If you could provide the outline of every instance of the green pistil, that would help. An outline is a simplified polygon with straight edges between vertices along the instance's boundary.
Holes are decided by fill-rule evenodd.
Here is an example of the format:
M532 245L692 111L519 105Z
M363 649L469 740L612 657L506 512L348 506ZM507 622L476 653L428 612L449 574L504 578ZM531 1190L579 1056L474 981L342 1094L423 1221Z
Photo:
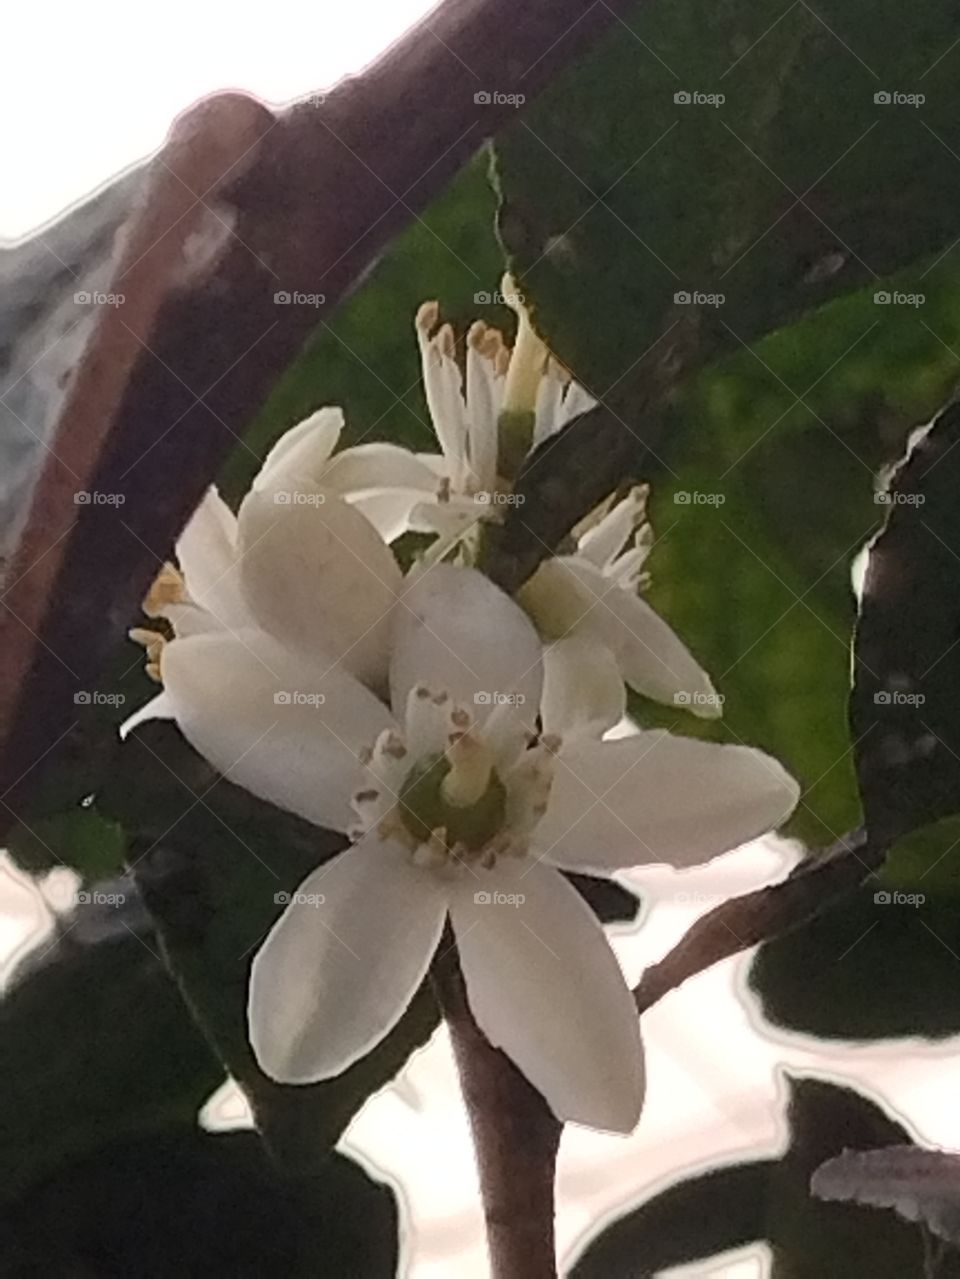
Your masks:
M448 847L461 843L473 852L481 849L503 828L506 810L506 790L495 771L491 772L486 792L471 806L461 807L450 804L443 796L441 786L452 766L444 755L436 755L420 761L407 776L400 793L400 811L405 827L421 842L427 842L433 830L446 828Z

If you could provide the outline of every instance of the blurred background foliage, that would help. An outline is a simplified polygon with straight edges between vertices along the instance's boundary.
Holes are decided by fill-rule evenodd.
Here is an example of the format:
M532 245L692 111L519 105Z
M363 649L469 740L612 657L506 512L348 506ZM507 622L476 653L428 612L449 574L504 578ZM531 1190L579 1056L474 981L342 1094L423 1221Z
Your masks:
M873 94L892 67L906 89L954 38L946 3L908 12L886 0L879 8L823 6L856 57L800 4L753 56L728 33L764 30L779 7L644 5L501 140L497 160L484 148L429 211L409 227L335 315L319 314L314 338L280 380L220 478L227 499L237 502L271 442L314 409L336 403L346 411L347 443L386 438L425 450L434 446L420 380L412 317L421 301L435 297L461 336L475 317L512 331L512 314L476 297L498 289L507 245L550 344L590 389L617 384L617 408L627 426L643 427L643 388L624 375L670 322L689 323L672 305L675 288L720 289L728 301L699 315L691 371L662 411L666 419L648 473L623 478L652 480L652 601L697 654L726 698L724 720L710 724L635 700L631 709L642 723L763 747L782 760L806 788L788 832L812 847L826 845L861 821L848 716L851 632L857 615L850 567L887 512L875 497L910 434L952 396L960 371L960 250L949 251L946 229L955 230L958 162L910 109L874 108ZM927 895L925 909L876 906L873 884L805 927L761 949L751 978L767 1016L794 1029L848 1039L960 1032L955 962L960 951L960 830L948 821L903 841L882 873L885 884ZM11 843L17 860L37 873L63 861L92 881L120 870L139 821L156 830L156 778L139 794L131 771L121 803L85 805L116 767L115 725L152 692L133 645L123 644L108 684L126 695L124 707L80 713L78 746L47 782ZM851 162L833 170L825 193L831 224L884 273L873 278L813 222L794 227L791 202L761 156L769 155L792 189L804 193L856 139ZM949 59L924 81L934 129L956 142ZM214 1060L198 1040L171 1114L180 1120ZM797 1260L811 1236L777 1225L783 1274L827 1274ZM674 105L678 88L710 90L724 79L730 111ZM923 294L922 306L877 305L877 289ZM32 976L4 1004L11 1026L28 988L42 995ZM617 233L618 219L642 228L647 245ZM149 997L171 1017L163 982ZM9 1089L0 1108L13 1114L22 1099ZM634 167L638 151L663 135L649 159ZM842 138L824 123L832 117L849 121ZM721 276L745 249L747 268ZM82 1125L74 1153L90 1146ZM595 210L593 190L610 195Z

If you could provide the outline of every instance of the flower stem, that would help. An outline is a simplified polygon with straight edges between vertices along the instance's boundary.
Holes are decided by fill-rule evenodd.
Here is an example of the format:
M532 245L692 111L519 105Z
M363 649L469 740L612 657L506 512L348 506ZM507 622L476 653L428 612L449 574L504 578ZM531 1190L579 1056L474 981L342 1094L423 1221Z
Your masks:
M492 1047L477 1025L468 1006L464 981L449 926L432 969L433 987L449 1027L464 1098L469 1113L480 1176L492 1279L557 1279L554 1228L554 1190L555 1166L562 1127L538 1092L502 1052Z

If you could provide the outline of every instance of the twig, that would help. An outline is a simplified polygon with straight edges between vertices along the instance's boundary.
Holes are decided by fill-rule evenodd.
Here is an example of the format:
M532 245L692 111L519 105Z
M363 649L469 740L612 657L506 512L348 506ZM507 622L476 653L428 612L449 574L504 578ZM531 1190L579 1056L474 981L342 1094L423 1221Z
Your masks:
M554 1194L555 1167L562 1127L538 1092L502 1051L493 1048L479 1029L468 1006L465 984L449 928L432 972L435 991L449 1028L465 1101L469 1113L481 1183L492 1279L555 1279Z
M658 963L649 968L634 993L641 1014L681 983L723 959L796 928L859 884L882 863L886 849L868 846L865 831L859 829L843 837L815 859L804 860L784 881L726 901L696 921L679 943Z

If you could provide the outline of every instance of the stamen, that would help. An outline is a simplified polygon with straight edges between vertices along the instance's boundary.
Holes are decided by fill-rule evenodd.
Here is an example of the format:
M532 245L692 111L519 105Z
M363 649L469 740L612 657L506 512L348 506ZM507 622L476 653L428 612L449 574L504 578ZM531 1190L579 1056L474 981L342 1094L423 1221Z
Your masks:
M129 638L134 642L142 646L146 651L147 660L145 666L147 676L158 683L162 683L161 670L160 664L162 651L167 641L166 636L159 632L144 628L132 628L128 633Z
M172 605L189 603L183 576L172 563L166 562L162 567L153 582L142 604L144 613L150 617L162 617L165 610Z
M417 311L415 320L416 328L425 334L432 332L438 322L440 310L438 300L429 300L422 303Z

